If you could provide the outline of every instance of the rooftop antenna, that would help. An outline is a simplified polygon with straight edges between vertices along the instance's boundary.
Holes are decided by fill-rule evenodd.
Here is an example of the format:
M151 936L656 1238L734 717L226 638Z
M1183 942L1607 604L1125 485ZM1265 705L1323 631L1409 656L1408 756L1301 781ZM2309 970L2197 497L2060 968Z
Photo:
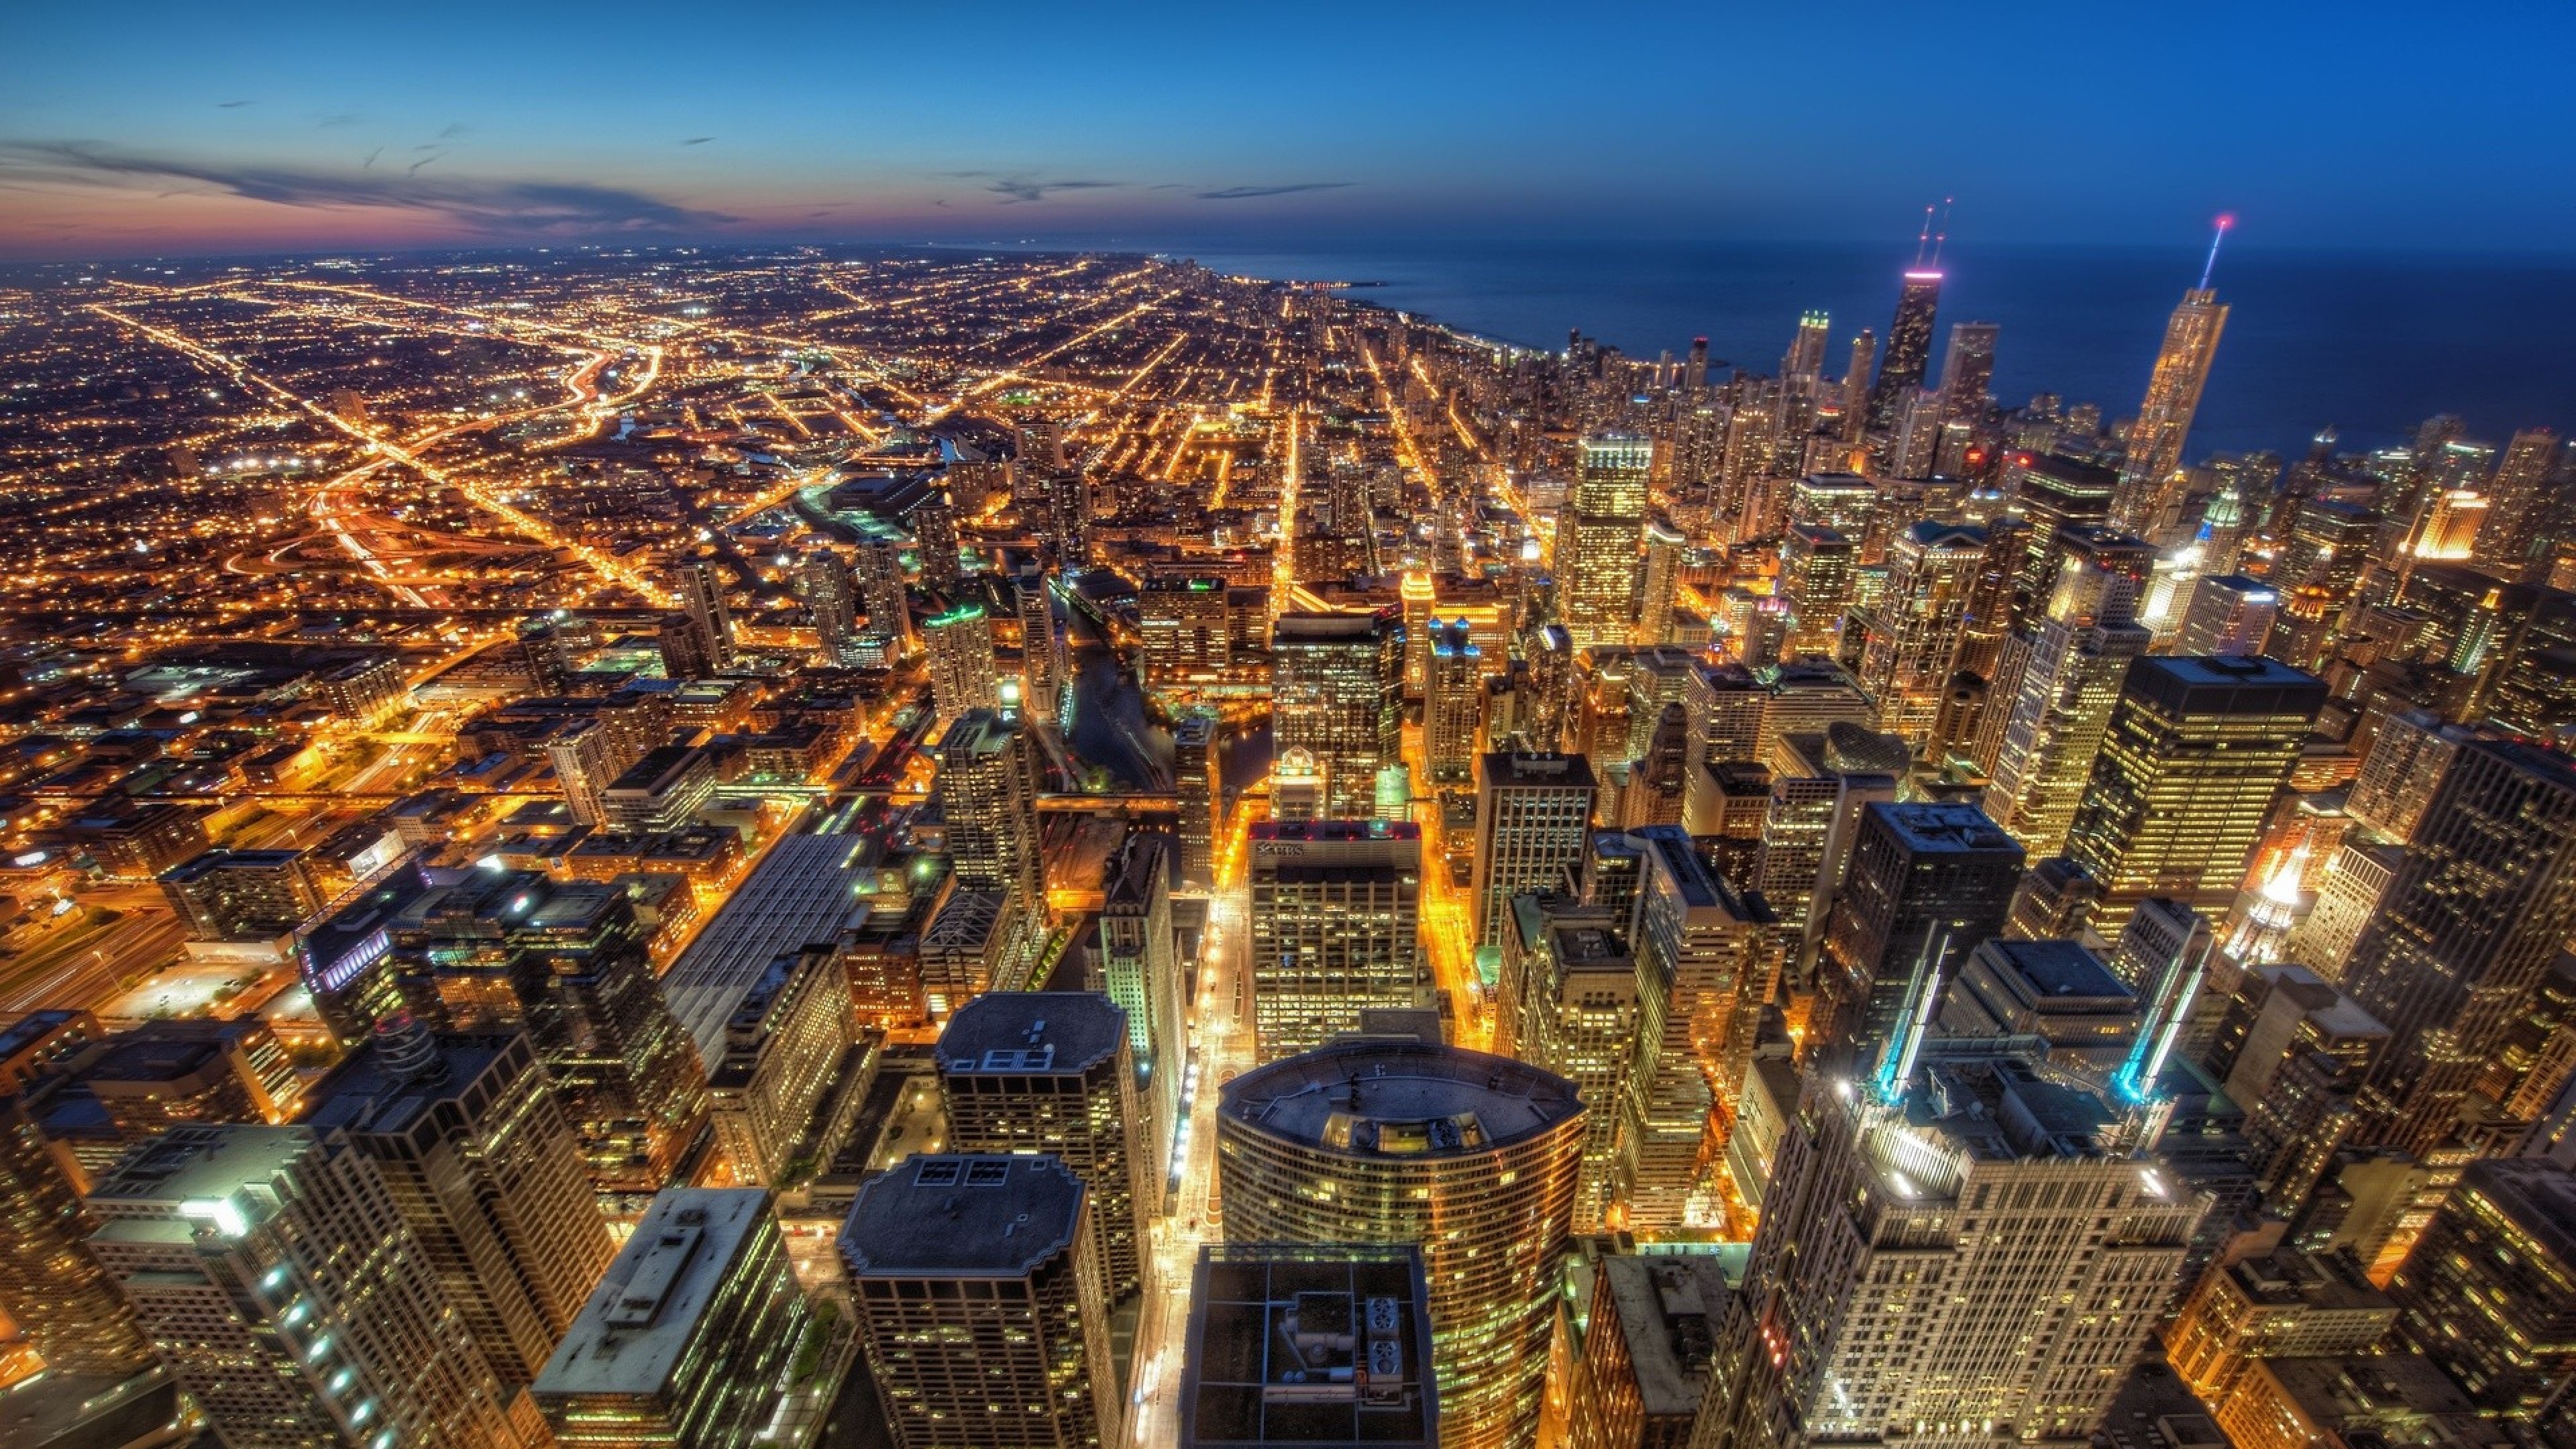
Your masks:
M2232 214L2222 214L2216 218L2214 235L2199 284L2199 290L2209 290L2217 256L2225 235L2235 222Z
M1932 266L1937 270L1940 264L1942 250L1946 240L1946 233L1954 198L1945 197L1941 205L1941 214L1939 226L1933 237Z
M1918 249L1913 265L1920 270L1925 264L1926 251L1931 242L1933 223L1934 207L1928 204L1925 208L1923 225L1918 237Z

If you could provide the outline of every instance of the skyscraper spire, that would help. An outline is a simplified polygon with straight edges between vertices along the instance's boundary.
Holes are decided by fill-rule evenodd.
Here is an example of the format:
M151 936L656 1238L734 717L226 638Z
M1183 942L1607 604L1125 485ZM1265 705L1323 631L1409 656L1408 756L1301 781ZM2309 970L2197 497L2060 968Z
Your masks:
M1923 224L1918 237L1918 249L1913 263L1918 269L1926 264L1927 251L1932 244L1933 230L1934 207L1928 203L1925 208Z
M2234 222L2233 214L2223 214L2216 218L2213 239L2197 289L2205 292L2210 289L2215 262L2224 237Z
M1951 209L1955 198L1945 197L1941 205L1941 214L1938 228L1934 231L1931 260L1931 265L1937 269L1940 265L1942 249L1946 241L1946 233Z

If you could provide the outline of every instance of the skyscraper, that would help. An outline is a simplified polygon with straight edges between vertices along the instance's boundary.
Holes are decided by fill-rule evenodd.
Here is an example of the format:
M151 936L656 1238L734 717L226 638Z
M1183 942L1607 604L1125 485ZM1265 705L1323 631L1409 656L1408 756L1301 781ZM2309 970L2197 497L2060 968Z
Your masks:
M1985 793L1986 812L2036 857L2058 854L2075 816L2131 662L2147 651L2152 635L2136 623L2135 609L2154 560L2151 550L2137 538L2086 527L2063 532L2069 547L2035 629L2007 641L1996 683L2014 686L2010 698L1989 700L1987 708L2000 714L1991 774Z
M1560 586L1560 617L1577 650L1629 642L1635 625L1640 578L1637 563L1646 518L1653 447L1649 439L1623 434L1607 434L1582 440L1576 478L1560 517L1553 570Z
M1843 888L1836 896L1823 933L1817 997L1806 1039L1811 1060L1831 1066L1888 1039L1907 983L1920 957L1941 980L1978 944L2001 932L2023 871L2025 852L1978 807L1962 802L1874 802L1864 806Z
M1879 729L1902 737L1913 750L1923 747L1948 685L1963 632L1984 598L1979 587L1986 555L1986 535L1974 527L1918 521L1898 535L1890 551L1888 580L1883 596L1862 614L1865 635L1859 682L1877 703Z
M711 1122L738 1184L771 1184L781 1180L816 1108L835 1082L852 1039L852 1001L848 975L836 943L820 943L776 955L753 981L725 1020L721 1053L707 1064Z
M1596 780L1588 761L1579 755L1489 752L1476 759L1477 804L1471 923L1478 946L1498 946L1511 928L1511 900L1524 892L1560 889L1567 869L1582 857L1596 796Z
M641 1444L746 1449L764 1441L780 1410L780 1384L807 1334L821 1332L791 1271L783 1238L764 1188L670 1188L655 1196L531 1389L560 1449L622 1449Z
M148 1367L153 1353L128 1305L85 1241L97 1224L80 1199L86 1177L49 1144L28 1096L14 1094L0 1098L0 1309L36 1347L48 1368L60 1373L122 1378Z
M857 633L857 592L849 569L836 552L818 547L806 553L798 564L799 591L805 601L824 660L835 664L852 662Z
M1433 786L1468 783L1479 747L1486 678L1480 649L1470 638L1466 620L1429 624L1430 639L1425 668L1424 746L1428 771Z
M1989 402L1999 325L1989 322L1960 322L1951 327L1940 377L1941 417L1944 424L1981 419Z
M936 1056L951 1149L959 1153L1044 1155L1063 1162L1088 1188L1088 1220L1106 1294L1116 1304L1140 1291L1151 1203L1159 1200L1163 1164L1150 1160L1129 1047L1127 1015L1105 996L1090 992L987 992L957 1009L940 1036Z
M858 546L853 573L867 620L867 633L877 641L880 649L893 657L909 652L914 634L910 613L900 534L871 532Z
M1191 962L1180 959L1172 917L1170 870L1174 836L1168 829L1132 827L1106 874L1096 947L1085 984L1105 994L1123 1010L1141 1116L1138 1132L1142 1160L1154 1170L1140 1173L1157 1189L1141 1201L1159 1202L1162 1173L1180 1129L1182 1090L1191 1041L1187 1003Z
M1803 312L1782 365L1782 378L1820 378L1830 338L1830 314L1824 311L1810 309Z
M320 1132L340 1132L383 1173L399 1212L507 1391L533 1382L616 1253L555 1090L524 1035L433 1035L406 1017L389 1021L313 1090L306 1122Z
M1426 1260L1443 1449L1497 1449L1529 1443L1537 1428L1557 1295L1557 1276L1573 1205L1584 1108L1570 1083L1522 1063L1457 1048L1380 1039L1331 1046L1247 1071L1220 1090L1217 1159L1228 1243L1419 1244Z
M734 660L734 629L725 597L720 562L707 556L681 560L674 568L673 585L697 652L716 669L728 668Z
M1189 1294L1190 1312L1178 1408L1180 1449L1254 1449L1258 1446L1363 1444L1391 1449L1431 1449L1437 1442L1437 1393L1422 1255L1412 1246L1252 1244L1202 1247Z
M998 709L1001 703L991 620L980 604L964 603L924 621L921 629L929 651L932 705L940 716L954 720L970 711Z
M2353 1000L2394 1032L2361 1092L2358 1141L2391 1144L2420 1154L2443 1141L2457 1123L2462 1100L2504 1045L2509 1023L2576 925L2576 768L2563 757L2506 740L2472 740L2463 744L2424 811L2409 850L2345 964L2340 983Z
M1933 332L1944 275L1936 266L1918 266L1905 272L1883 357L1869 398L1868 427L1879 432L1892 427L1907 390L1922 386L1930 362Z
M2166 528L2181 488L2180 474L2186 440L2211 369L2229 309L2218 301L2209 277L2230 219L2221 217L2200 284L2188 292L2172 314L2138 415L2130 429L2113 522L2127 531L2148 535Z
M2095 928L2115 937L2139 903L2151 897L2170 897L2214 919L2223 917L2237 893L2276 791L2289 776L2327 694L2323 681L2267 657L2147 657L2132 662L2068 834L2067 852L2102 888Z
M1035 719L1052 722L1059 718L1062 691L1070 683L1070 666L1064 637L1057 629L1046 574L1033 570L1018 575L1014 581L1017 609L1023 633L1024 706Z
M1586 1102L1602 1106L1587 1113L1573 1223L1578 1234L1602 1231L1615 1186L1615 1148L1642 1022L1638 976L1626 935L1633 912L1629 903L1579 903L1567 895L1532 893L1512 899L1513 930L1504 943L1497 987L1495 1050L1572 1081Z
M1791 614L1780 651L1785 660L1807 655L1836 656L1840 651L1844 614L1852 599L1855 548L1850 539L1838 530L1820 525L1794 524L1787 529L1781 547L1778 592Z
M1398 610L1383 609L1370 613L1283 613L1274 625L1272 722L1277 751L1304 748L1323 772L1327 816L1355 820L1375 814L1377 778L1381 769L1400 763L1404 634Z
M2206 575L2195 581L2174 646L2175 653L2186 655L2242 655L2262 653L2278 611L2278 592L2266 581L2235 575Z
M954 720L941 742L934 789L945 819L947 848L960 884L973 889L1012 893L1019 909L1034 909L1041 891L1037 808L1038 766L1036 745L1017 715L978 708Z
M1174 728L1174 784L1180 807L1178 837L1180 881L1184 887L1204 889L1214 885L1217 838L1221 826L1223 782L1215 719L1202 713L1184 717Z
M2431 1359L2467 1390L2480 1409L2524 1423L2545 1416L2576 1370L2576 1174L2553 1162L2525 1159L2472 1161L2387 1286L2397 1306L2397 1341Z
M897 1449L1091 1449L1121 1443L1121 1401L1111 1357L1109 1299L1089 1224L1090 1198L1081 1178L1052 1156L941 1155L911 1157L862 1184L838 1243L857 1299L861 1339Z
M165 1364L231 1449L307 1449L315 1443L389 1449L398 1444L453 1449L516 1449L524 1443L487 1356L443 1289L428 1250L410 1229L382 1172L344 1138L301 1126L195 1126L179 1128L131 1155L97 1184L88 1201L100 1224L89 1243L117 1279Z
M1259 1056L1267 1060L1314 1048L1338 1034L1355 1030L1364 1008L1414 1008L1425 999L1419 955L1420 831L1414 824L1349 820L1259 821L1250 826L1249 900L1255 1029Z
M2559 438L2548 428L2531 428L2516 433L2507 446L2485 491L2490 503L2474 550L2479 564L2510 583L2528 576L2539 543L2549 476L2559 454Z

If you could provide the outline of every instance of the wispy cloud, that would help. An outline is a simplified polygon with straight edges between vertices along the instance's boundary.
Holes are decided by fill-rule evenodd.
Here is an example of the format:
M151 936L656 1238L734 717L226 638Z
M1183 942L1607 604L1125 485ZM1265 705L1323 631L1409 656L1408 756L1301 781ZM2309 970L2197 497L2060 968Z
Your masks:
M357 125L362 117L354 113L334 113L321 116L317 121L317 126L321 128L342 128Z
M712 136L698 136L682 140L679 144L683 147L692 147L710 143L718 138Z
M247 107L256 104L254 100L245 99L238 99L214 104L217 109L231 109Z
M1002 204L1041 202L1056 191L1116 188L1128 183L1095 179L1051 179L1023 172L1001 172L985 170L966 170L938 173L949 177L987 180L984 190L1002 197Z
M1241 200L1351 187L1354 183L1346 181L1308 182L1262 185L1240 185L1196 192L1194 199L1212 201Z
M326 172L279 166L227 165L100 149L75 143L0 139L0 167L61 184L138 187L189 181L249 200L301 208L371 208L435 216L470 230L495 235L572 235L607 232L679 232L731 223L736 217L673 203L638 191L584 182L483 179L457 175L429 176L371 172Z

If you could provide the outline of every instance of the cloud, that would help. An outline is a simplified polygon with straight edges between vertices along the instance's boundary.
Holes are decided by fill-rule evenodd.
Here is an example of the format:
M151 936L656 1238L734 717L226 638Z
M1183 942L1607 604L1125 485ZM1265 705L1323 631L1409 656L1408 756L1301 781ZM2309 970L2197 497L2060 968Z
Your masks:
M738 219L724 214L687 207L636 191L584 182L484 179L451 175L429 177L415 174L321 172L289 167L233 166L103 150L73 143L0 140L0 165L31 171L57 183L117 186L195 182L241 198L282 206L319 209L369 208L434 216L470 230L498 236L567 235L607 232L681 232L722 225Z
M455 122L447 125L438 132L435 140L449 140L464 136L472 130L472 126L459 122Z
M361 118L356 113L335 113L322 116L317 120L317 126L323 128L341 128L356 125Z
M982 170L967 170L937 173L947 177L988 179L985 191L1001 196L1004 204L1040 202L1056 191L1113 188L1128 184L1116 181L1091 179L1041 179L1025 173Z
M692 147L708 143L718 139L713 136L699 136L685 139L678 144L683 147Z
M216 103L215 108L224 109L242 108L254 105L256 101L245 99Z
M1264 185L1241 185L1196 192L1194 199L1212 201L1251 199L1323 190L1346 188L1355 184L1347 181L1310 182Z

